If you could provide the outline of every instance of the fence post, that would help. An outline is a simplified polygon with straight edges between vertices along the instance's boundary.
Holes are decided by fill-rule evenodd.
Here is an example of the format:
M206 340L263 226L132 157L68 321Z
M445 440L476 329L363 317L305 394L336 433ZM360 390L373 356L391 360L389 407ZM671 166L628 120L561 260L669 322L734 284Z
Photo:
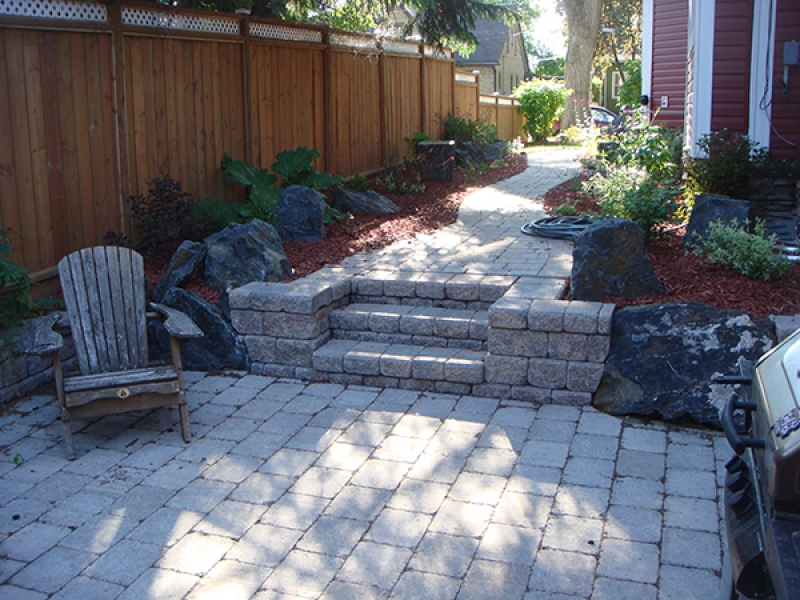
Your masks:
M381 135L381 165L385 167L387 166L389 152L388 149L388 143L387 118L386 114L387 108L385 70L385 55L383 46L381 43L378 48L379 54L379 79L380 83L379 98L380 129Z
M332 173L334 172L333 160L334 146L334 137L332 134L332 125L334 121L332 113L332 74L331 55L330 30L327 26L322 32L324 45L323 56L323 137L323 146L325 149L323 160L325 171Z
M108 16L112 31L113 73L113 83L114 95L112 100L116 118L117 158L118 164L118 192L120 207L120 231L128 236L131 232L126 200L130 192L130 178L128 158L127 117L125 91L126 69L121 0L111 0L108 6Z
M243 16L240 21L240 34L243 39L243 79L242 84L243 88L245 143L245 162L249 164L254 164L255 148L255 136L252 125L253 116L252 111L252 49L249 24L249 16Z
M426 82L425 71L426 60L425 51L425 44L421 42L420 47L421 58L420 67L420 114L421 122L419 131L425 133L426 133L427 119L426 111L427 107L425 86Z

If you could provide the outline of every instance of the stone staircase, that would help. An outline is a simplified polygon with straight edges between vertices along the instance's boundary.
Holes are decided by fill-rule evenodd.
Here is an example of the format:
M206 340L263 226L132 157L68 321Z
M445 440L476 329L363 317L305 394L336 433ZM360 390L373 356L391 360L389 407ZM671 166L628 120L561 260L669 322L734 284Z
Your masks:
M559 300L566 290L563 280L545 278L393 272L372 272L355 276L343 271L325 270L287 284L256 283L231 291L232 322L246 342L255 373L317 381L490 397L541 403L587 404L599 384L609 347L613 305Z

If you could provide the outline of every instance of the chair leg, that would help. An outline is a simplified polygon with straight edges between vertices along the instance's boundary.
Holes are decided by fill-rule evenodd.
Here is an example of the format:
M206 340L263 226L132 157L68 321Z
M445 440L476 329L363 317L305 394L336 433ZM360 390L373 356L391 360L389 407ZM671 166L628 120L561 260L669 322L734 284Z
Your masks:
M181 430L184 442L189 443L191 438L189 427L188 416L188 409L187 405L185 401L178 404Z
M68 460L75 460L75 454L74 450L71 426L71 422L69 417L65 410L62 410L61 419L66 451Z

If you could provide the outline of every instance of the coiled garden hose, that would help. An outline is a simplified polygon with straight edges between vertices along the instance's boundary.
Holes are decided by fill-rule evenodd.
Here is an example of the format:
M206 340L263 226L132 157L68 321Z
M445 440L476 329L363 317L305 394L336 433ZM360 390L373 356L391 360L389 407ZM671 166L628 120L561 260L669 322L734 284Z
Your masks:
M558 216L544 218L524 224L521 228L522 233L528 235L559 239L574 239L588 227L592 223L587 219L582 217L570 216Z

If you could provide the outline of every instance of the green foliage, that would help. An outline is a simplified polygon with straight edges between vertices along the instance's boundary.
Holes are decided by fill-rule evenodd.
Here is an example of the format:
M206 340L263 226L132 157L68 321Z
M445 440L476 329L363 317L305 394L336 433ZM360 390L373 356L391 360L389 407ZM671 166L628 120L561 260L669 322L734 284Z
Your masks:
M520 103L520 110L526 118L525 130L534 142L539 142L552 134L553 123L559 116L563 109L566 93L562 85L545 81L526 81L518 87L515 93Z
M693 194L714 194L746 199L749 195L749 188L756 145L747 138L724 129L703 136L698 143L702 158L688 158L686 162L687 187Z
M680 133L663 125L650 122L646 115L639 114L626 119L623 128L614 136L619 145L614 156L614 160L617 165L638 167L647 171L649 175L660 181L677 181L681 176L682 137Z
M292 151L283 151L276 156L276 161L271 167L272 171L282 178L282 187L287 187L291 185L300 185L322 191L341 183L341 177L335 177L328 173L318 173L313 166L313 159L321 156L320 152L315 149L310 150L305 147L299 147Z
M577 209L573 205L568 203L564 203L557 207L552 211L554 215L561 216L573 216L577 215Z
M619 105L622 106L636 107L640 106L641 91L642 87L641 72L641 59L635 59L627 62L624 68L625 76L625 80L620 87Z
M245 223L256 218L272 224L276 223L275 208L280 191L272 186L277 182L277 177L265 169L249 165L241 161L232 159L226 152L220 165L228 180L249 187L248 204L232 203L224 210L229 211L223 217L217 201L209 200L207 206L203 210L215 211L219 218L228 220L220 229L231 222Z
M561 130L559 134L559 143L567 145L580 145L584 141L585 135L583 130L575 126L571 126L565 130Z
M402 138L406 147L406 156L415 157L417 152L417 143L424 141L432 141L432 137L422 132L412 132L411 136Z
M156 251L161 246L166 243L182 239L187 236L186 223L193 209L193 205L190 193L182 191L181 183L165 174L152 180L147 195L131 196L131 215L137 227L138 235L137 248L150 252Z
M534 70L534 74L544 78L563 77L564 75L564 71L565 57L554 57L539 61Z
M585 190L596 198L600 206L602 215L619 217L633 221L642 228L648 239L660 233L663 225L675 221L675 212L679 205L675 201L679 193L676 188L664 186L640 169L628 166L610 169L604 174L598 173L585 184Z
M0 224L0 330L21 325L21 320L32 316L39 311L49 306L44 302L34 300L30 293L32 282L26 269L11 260L13 251L10 245L10 228Z
M337 221L345 218L345 213L334 207L326 203L323 215L323 225L330 225Z
M368 178L364 175L360 173L356 173L353 177L350 182L347 183L347 188L356 191L360 192L364 192L368 190L370 185Z
M496 140L497 130L495 125L481 121L480 119L474 120L462 117L456 117L449 113L444 123L444 135L445 139L454 140L457 145L467 141L470 141L482 145L490 144Z
M729 266L751 279L768 280L786 275L791 268L791 263L787 258L775 253L776 235L766 235L763 221L757 219L752 234L735 222L731 225L724 225L718 220L710 223L706 239L699 236L695 236L696 253L703 253L711 262Z

